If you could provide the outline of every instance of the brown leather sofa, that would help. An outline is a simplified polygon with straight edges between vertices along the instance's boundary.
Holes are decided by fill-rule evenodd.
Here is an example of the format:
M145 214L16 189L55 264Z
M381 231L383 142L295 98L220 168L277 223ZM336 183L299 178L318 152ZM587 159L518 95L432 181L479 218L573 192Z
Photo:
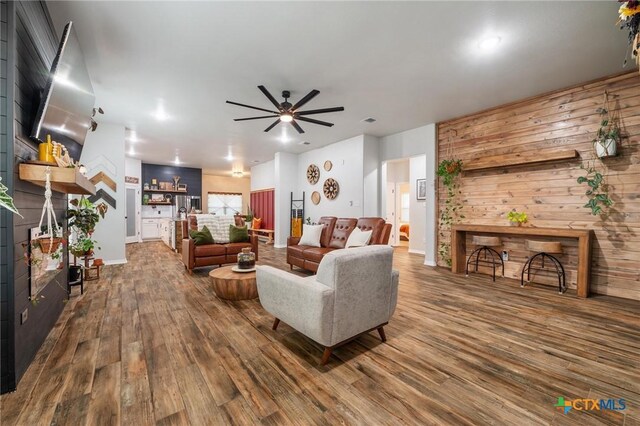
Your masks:
M258 238L255 236L250 237L250 242L221 244L209 244L196 246L193 239L189 235L189 230L198 230L197 221L195 216L189 215L187 220L181 222L183 239L182 242L182 259L186 269L191 273L197 267L219 265L237 262L237 255L241 252L242 248L250 247L258 260Z
M317 271L320 262L325 254L337 249L345 248L346 243L349 236L355 227L357 227L364 231L373 230L369 243L369 245L384 245L388 244L392 225L385 223L384 219L380 218L362 218L358 219L352 218L320 217L319 224L324 225L320 240L321 247L315 247L298 244L300 237L289 237L287 241L287 262L292 269L296 266L313 272Z

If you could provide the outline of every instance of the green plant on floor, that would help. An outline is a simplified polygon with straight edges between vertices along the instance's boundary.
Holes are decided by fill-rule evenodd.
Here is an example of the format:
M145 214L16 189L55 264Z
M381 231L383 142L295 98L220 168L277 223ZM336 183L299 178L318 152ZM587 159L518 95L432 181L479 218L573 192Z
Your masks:
M509 211L507 215L507 219L513 224L521 225L522 224L527 222L528 220L528 215L524 212L518 212L514 209L510 211Z
M15 206L14 202L11 196L8 195L8 189L1 181L2 178L0 178L0 206L22 217L18 210Z
M463 207L459 197L461 193L460 189L459 176L462 170L462 161L459 159L442 160L438 166L437 175L442 178L442 182L446 190L446 199L440 215L439 233L440 239L438 250L439 257L449 266L451 266L451 256L450 243L444 240L450 240L451 230L451 226L459 220L465 218L461 211Z
M581 164L580 168L586 172L585 176L581 176L576 179L579 184L587 184L587 189L585 194L588 198L588 202L583 207L590 209L593 216L606 214L609 208L614 204L613 200L609 197L608 188L606 183L604 174L597 169L595 161L592 163Z

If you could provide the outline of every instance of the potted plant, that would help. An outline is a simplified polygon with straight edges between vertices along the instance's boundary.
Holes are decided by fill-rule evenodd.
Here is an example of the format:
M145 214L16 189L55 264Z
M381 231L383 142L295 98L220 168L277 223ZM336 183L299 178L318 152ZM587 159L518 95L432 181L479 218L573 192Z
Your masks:
M615 156L617 152L617 145L621 138L621 131L618 122L617 117L611 115L609 109L605 107L602 107L597 110L601 117L600 126L597 131L593 143L597 156L600 158Z
M437 171L437 175L443 178L443 184L447 187L451 185L456 176L458 176L462 170L462 161L459 159L448 159L440 162Z
M518 213L516 209L512 209L514 210L508 212L507 217L507 218L512 226L520 226L528 221L528 217L526 213L524 212L519 212Z
M71 208L68 209L67 218L69 221L69 225L75 233L75 241L69 247L72 254L77 257L90 256L96 247L96 243L92 237L96 224L104 217L107 210L106 204L102 203L97 206L83 196L79 199L74 199L70 201Z
M608 194L608 189L606 184L604 175L595 168L594 165L586 164L588 165L581 164L581 169L585 171L587 175L576 178L579 184L587 184L588 187L585 193L589 199L589 200L583 207L591 209L591 214L595 216L604 214L614 203Z
M62 229L52 226L50 231L47 225L42 225L40 229L41 233L39 237L32 241L38 245L42 252L42 253L52 255L50 254L57 253L63 241Z

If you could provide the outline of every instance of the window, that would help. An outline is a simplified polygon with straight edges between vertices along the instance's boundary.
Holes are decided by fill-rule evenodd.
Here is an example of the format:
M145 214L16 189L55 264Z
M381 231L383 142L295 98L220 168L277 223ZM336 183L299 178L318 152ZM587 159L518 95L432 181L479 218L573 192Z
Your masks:
M220 216L232 216L241 213L243 203L242 194L232 193L208 193L208 201L207 199L208 213Z
M406 223L410 222L409 221L410 201L410 194L408 193L402 193L401 196L401 210L400 221Z

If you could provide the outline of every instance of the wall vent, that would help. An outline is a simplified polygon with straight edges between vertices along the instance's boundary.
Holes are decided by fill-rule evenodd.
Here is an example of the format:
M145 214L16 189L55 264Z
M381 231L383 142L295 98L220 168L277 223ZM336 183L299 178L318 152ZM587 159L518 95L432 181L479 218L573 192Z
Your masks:
M368 123L372 123L376 121L376 119L371 117L369 117L364 119L361 121Z
M303 141L298 144L302 145L310 145L311 143L307 141Z

